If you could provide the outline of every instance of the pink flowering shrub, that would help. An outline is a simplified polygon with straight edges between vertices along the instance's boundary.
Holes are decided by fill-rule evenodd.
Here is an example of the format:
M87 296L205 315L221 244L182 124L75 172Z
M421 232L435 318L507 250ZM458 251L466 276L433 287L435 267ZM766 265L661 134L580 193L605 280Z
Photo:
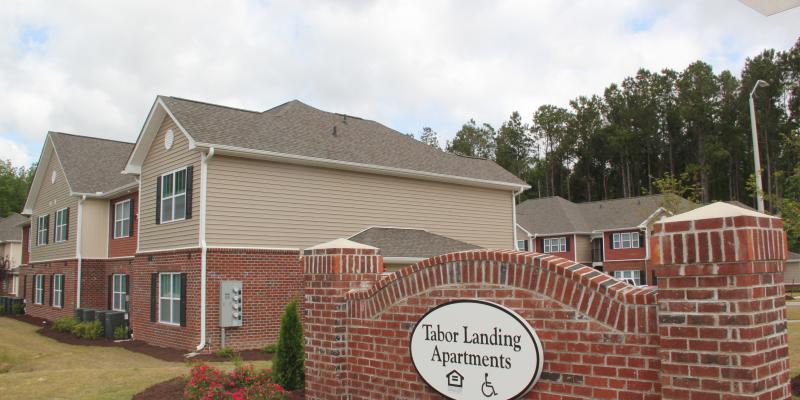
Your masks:
M229 373L217 369L204 364L193 366L183 393L184 399L189 400L278 400L285 399L287 393L280 385L273 383L270 370L255 371L252 365L244 366L239 366Z

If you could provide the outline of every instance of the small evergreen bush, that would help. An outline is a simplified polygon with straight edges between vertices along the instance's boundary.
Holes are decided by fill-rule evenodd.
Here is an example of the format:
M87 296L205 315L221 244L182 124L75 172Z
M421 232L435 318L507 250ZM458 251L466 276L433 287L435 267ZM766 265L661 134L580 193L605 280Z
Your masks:
M227 359L237 364L241 362L241 356L231 348L226 347L220 349L216 351L216 355Z
M0 305L0 314L2 314L6 312L5 310L5 306Z
M77 319L71 316L66 316L56 320L53 325L53 329L58 332L72 332L73 327L79 323Z
M287 305L281 320L280 332L273 364L275 377L276 382L288 390L294 390L304 388L304 337L302 324L298 308L298 304L297 300L292 300Z
M93 340L97 339L103 335L103 328L101 323L98 319L90 322L82 322L77 324L72 328L71 333L77 337L87 339Z
M261 351L267 354L273 354L277 352L277 343L273 343L266 346Z
M25 310L25 305L23 304L13 304L12 307L12 312L13 314L17 314L19 315L24 314Z
M129 338L129 328L126 326L118 326L118 327L114 329L113 335L114 339L119 340L124 340Z

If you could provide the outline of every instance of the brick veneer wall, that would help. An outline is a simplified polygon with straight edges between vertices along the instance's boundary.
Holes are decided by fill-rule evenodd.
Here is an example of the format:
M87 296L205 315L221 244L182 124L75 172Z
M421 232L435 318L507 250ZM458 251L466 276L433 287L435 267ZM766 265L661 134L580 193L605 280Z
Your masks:
M415 324L429 309L445 302L466 298L497 302L516 311L530 322L543 342L545 364L542 378L524 398L533 399L694 399L698 400L788 399L789 368L782 277L786 246L781 220L737 217L655 225L652 241L652 262L659 276L658 287L635 288L572 261L541 254L493 250L478 250L435 257L382 278L383 260L375 249L307 249L303 260L305 278L306 396L310 399L351 399L440 398L417 374L408 355L409 337Z
M779 219L738 216L656 224L651 240L652 258L658 278L659 327L661 343L663 399L789 399L789 367L783 277L787 249L783 225Z
M26 313L33 316L46 319L51 321L64 316L70 316L74 315L75 303L77 267L77 260L73 259L71 260L57 261L42 263L29 264L20 266L20 285L25 284L25 289L20 291L25 293ZM54 274L64 274L64 306L60 308L51 306L50 299L52 295L51 276ZM34 304L35 294L35 274L45 275L44 284L44 300L42 305ZM27 279L22 277L27 275Z
M243 327L226 329L226 346L237 350L260 348L277 341L281 315L286 304L291 297L299 297L302 292L302 276L298 251L235 249L208 249L207 254L207 270L206 335L208 343L207 351L214 351L220 348L219 307L219 281L224 280L241 280L243 284ZM140 254L135 257L132 267L131 289L132 297L130 309L132 325L135 338L158 346L194 350L200 341L200 249ZM187 274L186 327L181 327L150 321L150 298L151 272L182 272Z

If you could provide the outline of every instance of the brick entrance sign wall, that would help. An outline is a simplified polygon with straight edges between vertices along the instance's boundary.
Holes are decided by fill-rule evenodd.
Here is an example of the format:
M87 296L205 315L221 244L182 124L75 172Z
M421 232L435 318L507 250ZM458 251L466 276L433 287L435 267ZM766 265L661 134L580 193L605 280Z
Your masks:
M499 303L519 313L536 331L544 347L544 374L525 399L788 399L788 357L781 276L786 248L780 220L743 217L722 218L668 222L655 228L653 259L658 276L658 287L635 288L575 262L541 254L495 250L480 250L438 256L385 277L379 249L340 241L306 250L304 257L306 353L306 396L310 399L427 399L441 398L416 373L409 354L410 334L417 320L436 305L459 299L480 299Z

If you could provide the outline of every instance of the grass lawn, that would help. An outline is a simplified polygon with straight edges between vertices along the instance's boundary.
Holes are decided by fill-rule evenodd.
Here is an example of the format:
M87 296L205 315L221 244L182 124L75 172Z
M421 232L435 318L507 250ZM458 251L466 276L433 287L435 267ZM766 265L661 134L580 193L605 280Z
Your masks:
M788 339L790 359L790 367L791 369L790 376L794 377L800 374L800 322L788 322ZM788 317L793 310L796 319L800 320L800 307L787 307L787 315L787 319L792 319ZM792 400L800 400L800 396L794 396Z
M786 316L787 320L796 320L800 321L800 306L787 306L786 310Z
M185 374L190 368L188 363L167 362L119 348L67 345L37 334L35 326L8 318L0 317L0 397L10 399L36 398L57 399L129 399L135 394L156 383ZM272 364L268 361L251 362L258 368L267 368ZM210 363L228 370L233 367L232 363Z

